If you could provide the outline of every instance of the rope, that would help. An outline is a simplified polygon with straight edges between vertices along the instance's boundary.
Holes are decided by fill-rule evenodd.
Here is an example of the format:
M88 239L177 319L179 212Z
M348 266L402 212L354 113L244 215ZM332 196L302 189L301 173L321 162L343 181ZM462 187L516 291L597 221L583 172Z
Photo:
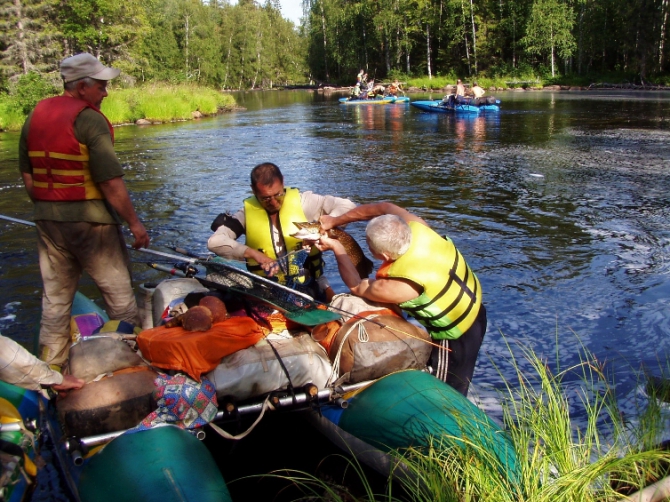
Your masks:
M244 432L237 435L232 435L215 424L210 422L209 425L214 430L220 435L226 439L233 440L240 440L242 439L252 432L255 427L256 427L263 417L267 409L275 410L274 406L270 402L270 395L268 395L263 403L261 413L251 426Z
M374 319L380 315L372 315L369 320L363 317L361 318L351 325L342 338L336 354L332 362L332 370L331 374L325 386L330 386L335 379L339 378L341 354L346 341L355 328L358 327L358 337L361 342L369 342L369 336L363 324L365 322Z

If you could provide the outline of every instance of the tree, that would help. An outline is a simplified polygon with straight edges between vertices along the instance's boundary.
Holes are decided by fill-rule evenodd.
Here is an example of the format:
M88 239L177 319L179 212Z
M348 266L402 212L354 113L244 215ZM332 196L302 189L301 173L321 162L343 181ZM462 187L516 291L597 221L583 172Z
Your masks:
M572 31L574 24L574 17L572 8L560 0L534 0L530 15L526 28L526 36L521 40L529 54L549 55L551 64L551 75L555 77L555 61L556 55L562 58L567 58L571 56L575 48L575 43Z
M1 3L0 14L0 60L4 74L10 78L21 74L25 75L32 71L44 72L57 70L57 61L61 53L60 40L60 34L54 25L53 20L55 13L56 0L6 0Z

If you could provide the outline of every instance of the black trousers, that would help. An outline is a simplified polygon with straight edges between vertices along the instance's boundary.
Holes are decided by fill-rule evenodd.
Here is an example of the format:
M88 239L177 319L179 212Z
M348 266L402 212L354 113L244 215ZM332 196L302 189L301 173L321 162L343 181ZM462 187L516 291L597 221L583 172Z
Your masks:
M439 343L440 347L434 347L430 359L430 363L435 372L436 377L444 381L466 397L472 379L478 355L487 327L487 320L486 309L482 303L478 316L472 326L457 339L445 340L433 340Z

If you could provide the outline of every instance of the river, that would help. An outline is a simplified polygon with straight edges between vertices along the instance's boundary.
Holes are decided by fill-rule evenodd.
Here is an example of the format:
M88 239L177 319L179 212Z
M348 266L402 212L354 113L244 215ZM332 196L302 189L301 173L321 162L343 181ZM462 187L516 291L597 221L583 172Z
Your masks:
M526 347L545 360L554 373L580 363L585 349L596 356L614 383L622 412L631 415L637 410L643 368L656 374L670 370L669 248L670 244L670 94L650 92L502 92L502 112L478 117L424 114L408 105L344 106L337 104L338 95L303 91L238 93L235 98L248 110L190 122L116 129L117 147L134 204L150 232L153 249L176 245L204 254L211 222L221 212L237 210L249 193L249 169L266 160L281 166L287 186L350 198L358 203L387 200L409 209L452 238L481 281L490 323L475 372L472 393L493 416L499 415L495 392L517 379L515 369L532 372L522 353ZM40 282L33 229L0 221L0 332L28 345L39 315ZM31 220L31 209L16 168L18 134L0 133L0 214ZM146 256L133 253L135 281L156 280L163 276L145 266ZM580 379L568 374L564 385L578 416ZM331 255L327 272L338 290L344 290ZM349 230L363 243L364 223L350 225ZM95 295L91 285L84 281L83 291ZM440 96L411 95L412 100Z

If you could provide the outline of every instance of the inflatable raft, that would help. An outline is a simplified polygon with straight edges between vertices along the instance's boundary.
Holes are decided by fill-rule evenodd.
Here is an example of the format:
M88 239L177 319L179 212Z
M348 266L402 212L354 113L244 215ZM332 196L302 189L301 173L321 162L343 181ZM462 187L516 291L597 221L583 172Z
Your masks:
M67 399L42 400L42 422L53 438L75 501L170 501L175 500L226 501L231 499L222 476L206 447L197 438L216 431L232 442L252 432L254 427L266 414L300 411L321 433L371 467L386 474L394 470L392 451L426 447L435 441L458 447L474 444L491 455L506 477L519 478L519 465L507 434L466 398L424 370L429 351L412 329L422 330L378 306L375 312L314 326L276 324L276 312L265 319L274 323L259 340L257 328L253 328L247 346L222 357L199 373L201 384L215 387L218 404L207 424L189 430L171 425L154 426L142 415L156 416L156 391L147 382L159 383L153 376L167 365L183 364L185 372L194 372L195 361L173 363L184 355L182 340L209 336L232 324L239 328L247 323L244 312L212 325L211 330L177 337L174 358L167 364L163 359L168 338L162 334L179 335L181 328L158 326L172 309L193 297L213 293L194 278L168 279L157 285L142 285L146 329L136 337L145 362L134 362L125 339L117 333L98 333L73 344L70 354L70 367L86 368L81 363L82 353L96 360L96 371L106 376L68 394ZM80 316L99 316L102 323L107 317L88 299L78 294L73 307L73 320ZM233 435L241 416L256 421L245 434ZM189 346L204 346L211 355L213 345L203 340ZM114 369L104 366L111 363L131 368ZM339 303L341 311L352 308L350 303ZM234 288L229 310L239 291ZM218 292L229 287L219 283ZM349 335L364 332L366 337ZM353 297L342 301L362 301ZM398 333L409 335L400 340Z
M409 98L404 96L400 97L386 96L386 97L363 99L340 98L339 101L340 104L351 105L363 105L386 104L395 104L406 103L411 102Z
M423 111L433 113L451 113L474 114L478 114L481 112L500 112L500 101L496 99L496 103L476 105L464 103L445 104L442 100L435 100L433 101L414 101L409 104Z

